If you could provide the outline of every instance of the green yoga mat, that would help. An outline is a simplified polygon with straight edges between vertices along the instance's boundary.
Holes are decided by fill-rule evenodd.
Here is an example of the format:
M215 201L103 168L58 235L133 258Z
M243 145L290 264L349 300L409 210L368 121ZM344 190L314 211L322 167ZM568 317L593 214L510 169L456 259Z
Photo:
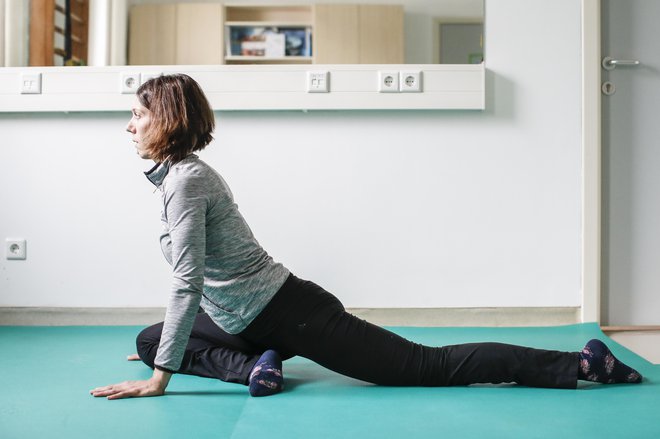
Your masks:
M51 438L288 438L542 438L660 438L660 366L655 366L607 338L594 323L556 327L512 328L390 328L405 337L428 345L445 345L465 342L494 341L576 352L590 337L606 340L617 357L639 370L646 377L642 385L604 385L581 382L578 390L535 389L514 385L485 385L451 388L396 388L380 387L340 376L304 359L295 358L284 363L286 390L279 395L263 398L250 398L244 386L184 375L174 377L164 397L110 401L88 395L91 388L121 381L148 378L152 372L140 362L127 362L125 356L135 351L134 339L140 327L0 327L0 439Z

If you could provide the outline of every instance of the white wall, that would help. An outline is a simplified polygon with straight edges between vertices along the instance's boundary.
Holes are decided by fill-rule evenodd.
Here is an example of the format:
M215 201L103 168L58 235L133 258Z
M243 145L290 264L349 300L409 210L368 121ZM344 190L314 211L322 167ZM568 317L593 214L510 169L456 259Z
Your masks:
M217 139L201 156L225 175L246 218L264 246L300 276L313 279L336 294L350 307L429 307L580 306L580 4L571 0L489 0L486 10L487 110L483 112L454 111L328 112L248 112L218 113ZM169 289L168 270L158 247L159 219L158 197L141 172L150 166L135 156L128 134L123 132L129 113L83 114L0 114L0 237L25 237L28 241L27 261L0 261L0 306L164 306Z

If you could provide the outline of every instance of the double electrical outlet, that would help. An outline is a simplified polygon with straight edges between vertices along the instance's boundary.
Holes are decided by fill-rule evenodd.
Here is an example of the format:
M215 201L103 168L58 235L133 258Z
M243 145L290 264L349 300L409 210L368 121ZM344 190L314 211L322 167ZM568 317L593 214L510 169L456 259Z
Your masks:
M422 75L421 71L378 71L378 91L382 93L416 92L422 92Z
M148 72L144 73L132 72L120 72L120 92L123 94L132 94L136 92L140 85L148 80L163 75L159 72Z

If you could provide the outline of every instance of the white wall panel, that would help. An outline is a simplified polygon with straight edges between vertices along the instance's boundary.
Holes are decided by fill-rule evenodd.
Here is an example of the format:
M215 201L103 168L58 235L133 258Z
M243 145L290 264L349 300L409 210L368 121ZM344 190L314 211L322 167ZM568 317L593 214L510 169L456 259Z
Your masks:
M225 176L245 217L266 249L300 276L317 281L352 307L571 307L581 304L581 104L580 3L572 0L498 0L487 3L486 32L487 50L485 111L218 111L216 141L200 155ZM0 240L10 236L28 239L27 261L0 260L0 306L164 306L169 290L168 268L158 248L159 210L157 195L141 173L150 166L136 157L126 129L131 97L104 102L123 112L28 112L0 114ZM7 70L0 70L0 106L7 102ZM230 92L215 96L216 108L231 98ZM365 99L369 93L346 92ZM274 102L278 93L263 95Z

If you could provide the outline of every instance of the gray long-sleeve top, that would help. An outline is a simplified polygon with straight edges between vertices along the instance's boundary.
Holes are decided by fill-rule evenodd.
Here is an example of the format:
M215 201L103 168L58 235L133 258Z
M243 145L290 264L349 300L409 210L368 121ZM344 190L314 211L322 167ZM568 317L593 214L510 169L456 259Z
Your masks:
M175 371L179 369L197 311L200 305L217 325L233 335L244 330L269 302L290 274L283 265L275 262L258 243L239 211L228 186L218 173L192 153L180 162L172 165L166 162L157 165L144 175L161 190L163 204L162 219L163 232L160 239L162 250L173 271L172 288L155 365L164 370Z

